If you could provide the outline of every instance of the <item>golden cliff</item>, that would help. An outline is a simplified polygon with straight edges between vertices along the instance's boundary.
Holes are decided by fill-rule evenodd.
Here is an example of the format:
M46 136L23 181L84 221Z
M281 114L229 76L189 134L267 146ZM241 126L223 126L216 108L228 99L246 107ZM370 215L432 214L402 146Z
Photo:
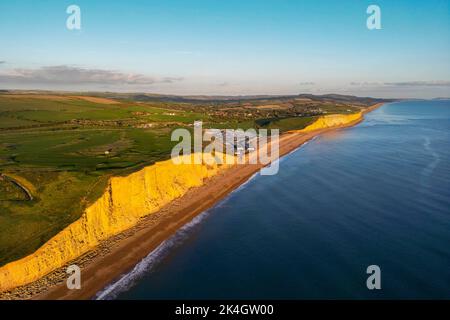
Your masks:
M297 130L300 132L308 132L320 129L329 128L333 127L344 126L359 120L362 119L362 112L351 114L336 114L330 115L320 116L315 122L301 130Z
M10 263L0 268L0 292L30 283L42 277L96 247L99 242L119 233L136 225L140 218L156 212L165 205L186 193L190 188L202 185L205 179L214 175L227 166L219 165L213 159L212 165L202 164L185 164L175 165L170 159L145 168L128 176L111 178L103 195L85 210L82 216L76 221L68 226L47 242L34 253L19 260Z
M173 200L184 195L191 188L203 185L205 179L215 175L220 171L226 169L229 165L219 165L209 156L203 164L184 164L176 165L170 160L160 162L124 177L112 177L103 195L85 210L81 217L76 221L68 226L48 241L34 253L19 260L10 263L0 268L0 293L33 282L93 249L102 241L134 226L142 217L156 212ZM361 113L345 115L328 115L320 117L313 123L305 128L293 132L308 132L320 129L349 125L363 118Z

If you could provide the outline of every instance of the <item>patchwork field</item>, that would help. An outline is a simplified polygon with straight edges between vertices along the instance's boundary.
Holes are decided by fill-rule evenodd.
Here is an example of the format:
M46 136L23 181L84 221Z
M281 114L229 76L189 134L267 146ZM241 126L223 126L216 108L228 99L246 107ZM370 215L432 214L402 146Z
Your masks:
M283 131L302 128L312 122L316 116L328 113L351 113L376 102L375 100L331 101L327 98L314 99L308 98L298 100L291 97L280 98L216 99L216 100L119 94L85 95L76 94L12 92L0 94L0 265L29 254L70 223L78 219L85 207L102 193L110 176L125 174L160 160L167 159L175 142L170 142L170 135L173 129L183 127L190 129L195 120L203 120L205 128L277 128Z

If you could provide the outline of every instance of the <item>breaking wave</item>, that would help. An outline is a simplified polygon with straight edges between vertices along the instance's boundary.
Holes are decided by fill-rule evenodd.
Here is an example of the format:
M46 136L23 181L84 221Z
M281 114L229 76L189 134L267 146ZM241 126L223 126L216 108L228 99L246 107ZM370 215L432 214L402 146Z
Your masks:
M123 275L116 281L112 283L96 294L94 300L111 300L116 298L120 294L127 291L137 283L144 275L150 271L163 259L168 255L170 251L183 243L188 237L193 228L200 224L208 215L208 211L205 211L191 220L181 228L171 237L160 244L156 249L151 252L144 258L129 272Z

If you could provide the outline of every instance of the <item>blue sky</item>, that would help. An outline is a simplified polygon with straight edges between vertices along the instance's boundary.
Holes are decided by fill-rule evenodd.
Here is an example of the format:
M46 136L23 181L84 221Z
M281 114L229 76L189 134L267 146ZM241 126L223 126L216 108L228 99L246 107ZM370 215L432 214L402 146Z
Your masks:
M450 96L450 1L432 0L427 1L303 0L191 0L103 1L88 0L56 1L19 1L0 1L0 88L133 91L182 94L266 94L327 93L331 92L382 97L425 97ZM366 26L367 8L371 3L381 7L382 30L368 30ZM73 3L81 8L81 30L67 30L66 25L66 8Z

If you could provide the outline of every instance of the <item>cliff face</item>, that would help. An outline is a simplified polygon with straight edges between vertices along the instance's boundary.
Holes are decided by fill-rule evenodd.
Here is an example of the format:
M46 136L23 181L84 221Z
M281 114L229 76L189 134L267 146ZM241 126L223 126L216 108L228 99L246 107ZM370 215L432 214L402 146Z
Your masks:
M170 160L157 163L125 177L117 177L111 178L108 186L103 195L88 208L78 220L68 226L47 242L33 254L8 264L0 268L0 292L30 283L42 277L96 247L101 241L132 227L143 217L156 212L171 201L183 195L192 187L201 186L206 178L216 175L220 171L225 169L228 165L219 165L209 156L203 164L182 164L176 165ZM361 118L362 113L346 115L327 115L320 118L299 132L305 132L348 124Z
M302 132L307 132L316 130L321 129L328 128L345 125L360 119L362 118L362 112L352 114L343 114L327 115L319 117L315 122L301 130L298 131Z
M33 254L8 264L0 268L0 292L33 282L97 246L99 242L119 233L135 225L143 217L155 212L168 203L186 193L190 188L202 185L205 179L214 175L227 166L219 165L213 160L211 165L204 164L185 164L175 165L170 159L145 168L126 177L112 177L103 195L88 208L78 220L68 226L47 242Z

